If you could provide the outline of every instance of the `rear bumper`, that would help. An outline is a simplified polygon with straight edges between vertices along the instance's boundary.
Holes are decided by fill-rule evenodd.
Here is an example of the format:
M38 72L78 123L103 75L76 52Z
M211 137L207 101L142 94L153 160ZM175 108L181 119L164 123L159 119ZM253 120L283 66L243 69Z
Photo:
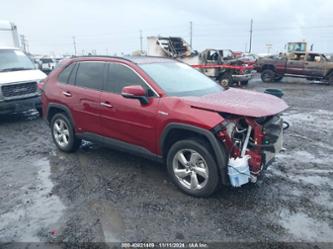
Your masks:
M248 81L252 79L253 76L250 72L249 74L233 75L232 76L232 77L234 81Z
M36 95L37 96L21 99L19 99L7 101L0 101L0 114L5 114L19 112L35 108L40 108L41 106L41 100L40 96Z

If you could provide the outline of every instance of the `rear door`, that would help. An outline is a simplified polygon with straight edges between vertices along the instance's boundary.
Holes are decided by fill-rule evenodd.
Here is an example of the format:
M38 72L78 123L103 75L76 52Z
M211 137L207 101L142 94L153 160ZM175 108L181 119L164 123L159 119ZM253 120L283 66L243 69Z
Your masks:
M159 101L159 97L153 91L146 83L140 75L127 65L115 62L108 65L108 76L104 86L104 91L101 96L101 103L103 104L103 108L101 111L101 121L103 133L110 138L112 138L143 147L153 152L156 148L155 127L157 111ZM139 85L146 89L149 100L149 104L145 105L141 104L139 100L124 98L121 94L122 88L131 85Z
M304 71L305 55L304 53L290 53L288 57L286 73L288 74L299 75L304 75Z
M99 116L101 108L100 105L101 90L103 86L105 77L105 67L106 63L98 61L86 61L77 63L69 78L69 84L63 85L62 88L62 96L69 105L74 119L76 128L78 132L87 132L99 134L101 133Z

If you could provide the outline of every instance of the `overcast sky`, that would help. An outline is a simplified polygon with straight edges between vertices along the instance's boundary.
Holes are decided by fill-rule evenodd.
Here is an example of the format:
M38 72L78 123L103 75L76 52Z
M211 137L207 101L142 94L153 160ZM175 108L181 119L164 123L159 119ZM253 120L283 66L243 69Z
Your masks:
M174 0L94 0L73 0L69 1L61 0L2 0L1 5L1 19L13 21L18 27L19 33L26 35L31 53L70 53L74 52L72 37L76 37L78 53L89 52L95 50L100 54L130 53L140 48L139 30L143 31L144 49L146 45L145 37L153 35L180 36L189 41L190 28L189 22L193 21L193 48L200 51L206 48L230 48L239 52L249 48L249 31L251 18L253 18L253 51L259 53L267 52L266 44L272 44L272 52L283 51L285 44L289 41L307 40L309 44L314 44L314 50L322 52L333 52L333 0L304 0L300 1L288 0L241 0L235 1L225 0L194 0L190 1L182 0L178 1Z

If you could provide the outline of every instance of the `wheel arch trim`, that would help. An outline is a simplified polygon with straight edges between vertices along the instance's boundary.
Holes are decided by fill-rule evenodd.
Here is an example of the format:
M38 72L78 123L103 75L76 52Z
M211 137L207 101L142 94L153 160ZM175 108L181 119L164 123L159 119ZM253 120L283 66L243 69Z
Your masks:
M227 185L229 184L228 178L226 172L227 174L227 157L223 150L221 146L223 146L217 139L211 131L206 129L191 125L187 124L179 123L169 123L164 129L161 136L160 143L160 149L162 154L164 154L166 139L167 138L169 133L174 130L185 130L190 131L202 135L207 139L211 146L213 150L216 161L219 171L222 184Z
M47 111L47 115L45 115L45 118L48 124L50 124L49 114L51 109L54 108L59 109L66 113L68 117L73 125L73 127L75 127L75 123L70 110L68 107L62 104L54 103L49 103L48 106Z

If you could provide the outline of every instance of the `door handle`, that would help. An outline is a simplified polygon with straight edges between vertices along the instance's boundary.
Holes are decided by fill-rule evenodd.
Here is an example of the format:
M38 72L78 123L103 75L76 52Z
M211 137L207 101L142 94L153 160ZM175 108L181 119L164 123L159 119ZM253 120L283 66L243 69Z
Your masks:
M104 107L111 108L113 107L110 103L106 102L101 102L100 105Z
M69 97L73 96L72 95L71 93L67 91L64 91L62 92L64 96Z

